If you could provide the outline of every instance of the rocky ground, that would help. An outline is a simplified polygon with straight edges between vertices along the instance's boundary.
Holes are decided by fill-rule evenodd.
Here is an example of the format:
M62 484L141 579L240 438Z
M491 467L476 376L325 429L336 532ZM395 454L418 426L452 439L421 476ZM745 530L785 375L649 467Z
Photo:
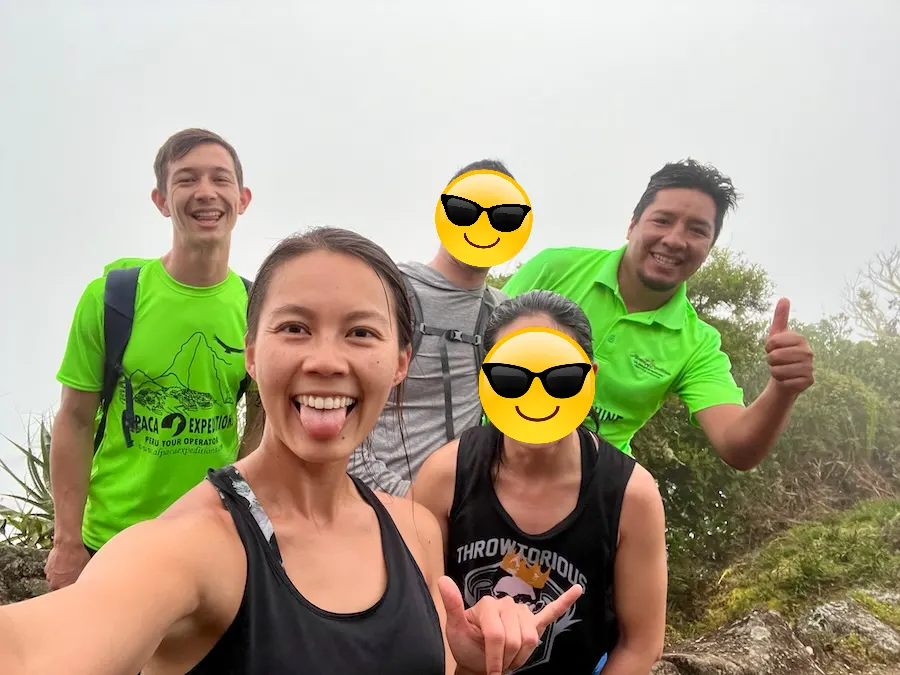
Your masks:
M705 636L670 648L652 672L657 675L900 675L900 632L895 626L900 625L900 592L887 592L868 589L849 593L844 598L820 605L803 615L791 627L778 612L758 610ZM0 605L42 595L49 590L42 574L47 552L25 550L0 544Z
M900 631L876 615L892 618L900 614L900 593L866 590L847 594L846 598L821 605L804 614L791 627L778 612L758 610L699 639L670 648L653 670L653 675L851 675L900 675Z
M43 570L47 555L47 551L41 551L22 549L8 545L0 544L0 605L16 602L37 596L47 592L49 588L44 577Z

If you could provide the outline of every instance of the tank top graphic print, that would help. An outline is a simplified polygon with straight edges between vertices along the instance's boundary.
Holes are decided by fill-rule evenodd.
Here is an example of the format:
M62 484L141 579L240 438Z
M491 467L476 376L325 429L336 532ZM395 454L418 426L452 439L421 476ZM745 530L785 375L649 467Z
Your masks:
M529 675L592 673L601 658L617 644L618 632L612 588L619 517L623 496L636 461L581 427L579 431L582 459L582 476L578 501L572 512L548 531L537 535L526 534L517 526L497 498L491 475L490 460L502 441L502 434L492 426L469 428L460 435L454 496L448 523L447 573L460 587L467 609L484 596L507 597L528 605L535 614L577 583L585 592L566 613L546 629L535 652L517 672Z

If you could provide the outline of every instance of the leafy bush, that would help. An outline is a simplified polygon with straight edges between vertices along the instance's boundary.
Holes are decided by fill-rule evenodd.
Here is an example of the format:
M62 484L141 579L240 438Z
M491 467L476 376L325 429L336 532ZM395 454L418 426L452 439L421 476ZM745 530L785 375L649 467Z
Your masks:
M671 399L633 440L634 455L658 480L666 510L669 557L669 619L675 631L706 621L709 597L715 593L722 571L732 562L798 522L815 520L864 499L896 496L900 487L900 339L887 337L874 342L851 340L847 317L839 314L812 325L791 325L807 337L815 353L816 383L796 401L790 424L766 460L750 473L732 470L715 453L702 431L691 425L684 405ZM768 381L764 347L772 305L771 285L765 272L726 249L717 249L688 285L688 295L701 317L720 330L724 351L730 356L736 381L743 387L747 404L756 398ZM809 583L814 583L816 570L811 568Z
M32 433L26 447L4 436L25 458L26 473L23 480L0 458L0 467L19 485L23 492L19 494L2 494L0 497L6 497L22 504L17 508L0 505L0 534L11 544L35 548L48 548L52 546L54 508L50 484L50 422L41 418L36 441Z

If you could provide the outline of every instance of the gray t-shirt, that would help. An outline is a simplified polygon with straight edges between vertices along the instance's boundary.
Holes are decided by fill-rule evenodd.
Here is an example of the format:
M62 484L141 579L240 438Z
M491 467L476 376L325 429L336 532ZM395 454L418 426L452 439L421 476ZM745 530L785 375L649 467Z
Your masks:
M427 457L448 442L445 421L445 399L439 337L423 335L417 354L410 363L403 396L403 418L406 441L405 451L397 423L396 406L390 399L367 442L355 451L350 459L348 471L362 480L372 489L377 489L399 496L405 495L412 480ZM437 271L422 263L402 263L397 266L407 275L419 298L424 324L436 328L457 329L469 334L474 333L485 288L493 297L495 307L508 297L489 285L470 290L458 288ZM454 435L458 438L463 430L480 423L481 407L478 391L478 368L473 345L462 342L446 341L451 385Z

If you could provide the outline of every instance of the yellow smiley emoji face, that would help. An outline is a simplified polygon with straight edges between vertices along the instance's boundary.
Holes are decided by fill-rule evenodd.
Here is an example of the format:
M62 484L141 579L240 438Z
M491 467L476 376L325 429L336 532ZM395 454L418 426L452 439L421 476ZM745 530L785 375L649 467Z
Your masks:
M530 202L526 194L516 181L502 173L490 170L475 170L463 174L450 183L438 201L435 214L436 230L442 244L453 257L469 266L485 268L500 265L510 260L521 251L530 236L533 218Z
M593 367L584 351L572 338L561 332L547 328L527 328L511 333L495 345L486 357L479 376L479 393L483 408L489 419L502 433L522 443L540 444L557 442L582 424L590 411L595 391L595 376Z

